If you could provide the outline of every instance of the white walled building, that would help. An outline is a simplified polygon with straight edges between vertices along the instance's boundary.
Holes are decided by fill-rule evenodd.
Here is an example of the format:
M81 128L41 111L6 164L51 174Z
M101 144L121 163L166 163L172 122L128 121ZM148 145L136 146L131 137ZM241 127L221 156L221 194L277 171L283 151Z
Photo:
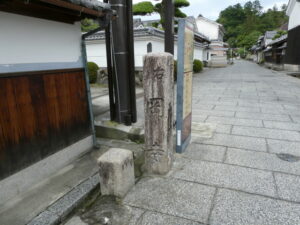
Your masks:
M0 12L0 26L3 31L0 36L1 49L0 54L0 73L25 72L25 71L57 69L78 68L83 67L83 64L81 56L81 29L80 22L76 22L73 24L63 23L26 16L13 14L13 13Z
M210 46L211 50L210 52L212 57L213 56L226 56L227 46L227 44L223 42L225 31L224 26L216 22L206 18L201 15L196 19L196 21L198 32L208 37L211 42Z
M223 40L225 32L223 25L199 15L199 16L200 17L196 18L196 23L198 31L198 32L208 37L211 43L210 42L209 48L210 48L208 57L210 58L208 65L212 67L223 67L227 66L227 53L228 47L227 43L224 43Z
M144 28L134 29L134 40L135 62L135 68L143 68L143 56L149 52L164 52L164 31L151 27ZM87 38L86 44L88 61L94 62L101 68L106 68L107 64L106 55L106 49L104 32L99 32ZM194 58L202 61L206 61L210 60L208 52L209 51L208 46L209 40L205 36L195 33L195 47ZM175 41L174 58L177 59L177 37L175 37Z
M287 14L289 17L288 31L289 30L291 30L299 26L300 24L300 0L290 0L288 6L287 10Z
M196 17L196 22L198 31L208 37L211 41L215 40L219 41L223 41L225 31L222 25L216 22L206 18L201 15L197 18Z
M93 146L91 111L89 103L89 96L87 78L85 71L85 55L82 48L81 20L87 17L99 20L113 13L109 5L95 0L85 0L75 1L71 0L41 1L22 1L0 0L0 25L1 29L0 40L0 138L0 204L15 202L20 198L19 194L25 193L33 187L49 178L84 153L88 152Z
M288 5L287 12L288 17L289 15L288 36L287 47L285 59L285 70L300 72L300 43L299 39L300 35L300 0L290 0Z

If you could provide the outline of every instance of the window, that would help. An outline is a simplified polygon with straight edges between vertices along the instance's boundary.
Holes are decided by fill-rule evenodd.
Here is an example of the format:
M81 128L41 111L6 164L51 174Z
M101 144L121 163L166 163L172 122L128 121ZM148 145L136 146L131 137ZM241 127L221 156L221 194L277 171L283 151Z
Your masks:
M152 51L152 43L150 41L147 45L147 53L151 53Z

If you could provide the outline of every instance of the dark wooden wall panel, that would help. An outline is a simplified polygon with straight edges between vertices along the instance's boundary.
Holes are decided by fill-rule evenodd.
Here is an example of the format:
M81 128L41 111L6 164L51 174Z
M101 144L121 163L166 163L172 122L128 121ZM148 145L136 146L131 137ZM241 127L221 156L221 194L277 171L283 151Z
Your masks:
M73 70L71 71L45 71L38 74L34 73L18 74L17 76L9 75L0 77L0 180L58 151L87 136L91 133L84 74L83 70Z
M295 65L300 65L300 26L290 30L288 33L288 38L287 49L285 59L285 63Z

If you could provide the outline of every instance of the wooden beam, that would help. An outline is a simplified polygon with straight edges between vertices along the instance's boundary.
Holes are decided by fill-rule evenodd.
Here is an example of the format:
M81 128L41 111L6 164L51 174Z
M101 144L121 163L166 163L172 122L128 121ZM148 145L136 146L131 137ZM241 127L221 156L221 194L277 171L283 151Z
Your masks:
M26 4L22 1L14 0L10 0L12 1L4 1L4 3L0 5L0 11L1 11L18 14L28 16L44 19L73 24L76 21L80 21L81 17L73 11L64 10L59 8L57 9L49 7L46 7L42 5L36 4L34 2L30 2Z
M91 9L81 6L64 1L60 0L41 0L39 1L54 5L60 7L69 9L83 13L91 15L96 17L100 17L104 16L104 13L101 11L99 11Z
M72 68L70 69L63 69L51 70L33 71L20 72L4 73L0 73L0 78L16 77L25 76L35 75L39 75L44 74L42 75L50 74L65 73L80 72L84 72L84 68Z

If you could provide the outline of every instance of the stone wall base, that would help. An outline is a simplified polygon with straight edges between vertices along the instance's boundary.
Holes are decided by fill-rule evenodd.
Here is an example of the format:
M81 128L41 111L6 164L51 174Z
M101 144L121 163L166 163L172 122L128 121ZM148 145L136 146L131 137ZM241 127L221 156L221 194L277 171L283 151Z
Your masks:
M24 169L17 173L6 178L0 182L0 188L1 192L0 199L0 205L3 204L12 198L16 196L29 190L34 186L46 179L57 171L73 161L81 155L91 149L93 145L93 141L92 136L89 136L64 149L36 163L31 166Z
M283 71L284 69L284 65L282 64L277 64L266 62L264 63L265 67L266 67L273 70L279 71Z
M300 72L300 65L285 64L284 65L284 70L285 70L289 72Z

